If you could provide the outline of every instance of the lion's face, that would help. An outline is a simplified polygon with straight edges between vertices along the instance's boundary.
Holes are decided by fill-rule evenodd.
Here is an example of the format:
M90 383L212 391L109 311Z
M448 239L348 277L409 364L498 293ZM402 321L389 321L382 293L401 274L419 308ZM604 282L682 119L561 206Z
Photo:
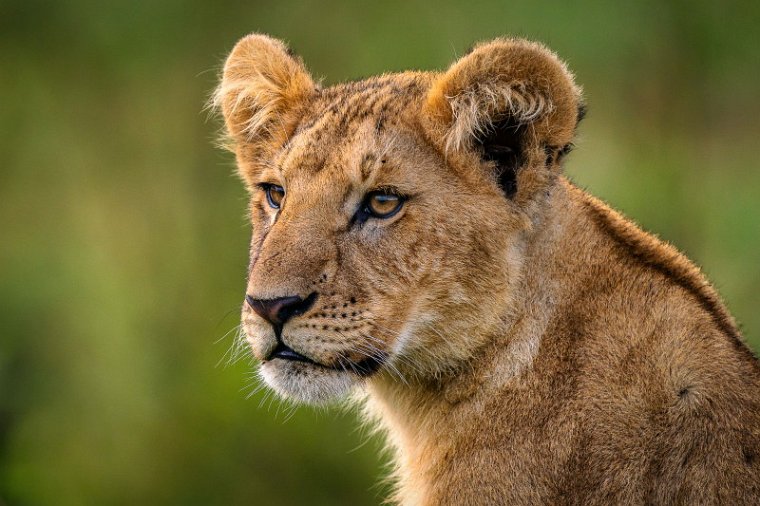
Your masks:
M452 139L435 140L430 111L425 118L435 75L408 72L319 90L296 60L286 54L280 43L257 35L241 41L228 60L218 96L235 146L240 172L251 193L250 214L252 225L251 260L242 320L247 339L256 358L261 361L261 376L276 392L298 401L323 402L346 393L356 384L375 375L398 376L399 382L442 372L468 357L483 337L496 328L518 270L519 232L528 225L513 199L508 199L493 170L494 161L475 149L449 154L441 147ZM283 61L273 68L273 55Z
M331 114L323 107L330 100L319 100L312 104L313 118L323 118L322 122L296 132L288 145L279 152L265 168L253 172L251 210L253 229L250 276L247 293L254 302L244 304L242 320L255 356L262 361L261 374L269 385L286 396L315 402L347 391L356 381L385 369L405 376L442 365L434 357L456 357L462 344L448 342L454 329L469 330L482 318L482 308L472 306L485 295L497 297L504 281L507 233L498 226L509 221L503 195L497 186L460 176L409 124L389 119L378 129L379 117L369 114L362 120L349 119L349 126L341 129L342 114ZM298 313L277 326L256 311L257 301L292 297ZM358 107L367 107L374 95L388 90L340 95ZM401 108L416 99L412 92L388 107Z

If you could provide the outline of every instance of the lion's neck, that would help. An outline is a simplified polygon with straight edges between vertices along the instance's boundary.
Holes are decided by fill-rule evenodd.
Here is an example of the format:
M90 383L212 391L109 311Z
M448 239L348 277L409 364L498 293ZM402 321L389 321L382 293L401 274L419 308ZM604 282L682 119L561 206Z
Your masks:
M516 295L511 301L511 307L505 307L501 327L473 357L453 374L437 378L402 381L392 375L383 375L368 382L367 414L384 429L389 443L395 451L399 494L405 504L423 503L429 481L441 459L460 431L466 430L472 415L476 415L494 394L524 380L530 374L533 362L561 294L561 276L566 267L558 263L560 247L566 247L566 222L572 219L573 210L566 191L566 184L563 180L553 191L533 228L534 232L525 237L524 256Z

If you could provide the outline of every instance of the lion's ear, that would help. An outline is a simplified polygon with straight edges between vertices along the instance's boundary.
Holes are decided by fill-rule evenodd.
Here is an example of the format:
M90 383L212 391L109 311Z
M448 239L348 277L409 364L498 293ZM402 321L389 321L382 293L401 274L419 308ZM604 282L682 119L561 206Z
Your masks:
M297 124L303 107L316 92L317 87L301 61L291 53L283 42L264 35L252 34L240 40L229 55L225 63L221 82L214 95L214 104L221 109L229 135L235 144L259 142L285 142Z
M558 167L558 158L569 150L582 109L581 91L575 84L571 74L555 54L540 44L518 39L498 39L478 46L457 61L434 81L427 95L422 112L422 122L432 140L446 153L475 150L484 159L494 162L499 182L507 195L512 196L517 190L517 178L519 170L539 163L551 167Z

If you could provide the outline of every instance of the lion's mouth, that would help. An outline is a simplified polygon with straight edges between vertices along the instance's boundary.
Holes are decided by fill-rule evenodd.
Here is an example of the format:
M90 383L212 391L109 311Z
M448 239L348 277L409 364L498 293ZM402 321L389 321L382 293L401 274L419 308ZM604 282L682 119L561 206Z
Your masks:
M296 361L311 363L315 365L322 365L297 352L283 343L282 341L279 341L276 348L274 350L266 360L270 360L274 358L280 358L285 360Z
M288 361L307 363L321 368L335 371L348 372L352 372L361 377L366 377L377 371L382 365L387 357L386 355L376 356L372 356L357 362L352 361L346 358L341 358L333 365L326 365L316 361L296 351L285 344L280 340L276 347L272 352L264 361L268 361L277 358Z

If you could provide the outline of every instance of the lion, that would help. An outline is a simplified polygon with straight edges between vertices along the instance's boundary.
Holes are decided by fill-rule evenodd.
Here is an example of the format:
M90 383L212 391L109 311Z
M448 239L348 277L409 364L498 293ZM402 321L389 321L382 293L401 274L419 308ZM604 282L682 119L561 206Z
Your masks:
M390 500L409 505L482 504L760 504L760 366L713 287L689 259L570 182L561 172L585 109L581 89L564 63L543 44L515 38L502 38L479 44L442 72L401 72L325 87L313 79L300 59L281 41L257 33L241 39L227 58L214 100L222 114L230 149L235 153L239 174L249 192L252 238L242 326L264 382L281 396L301 403L322 404L354 394L360 399L369 418L383 430L394 453L396 492Z

